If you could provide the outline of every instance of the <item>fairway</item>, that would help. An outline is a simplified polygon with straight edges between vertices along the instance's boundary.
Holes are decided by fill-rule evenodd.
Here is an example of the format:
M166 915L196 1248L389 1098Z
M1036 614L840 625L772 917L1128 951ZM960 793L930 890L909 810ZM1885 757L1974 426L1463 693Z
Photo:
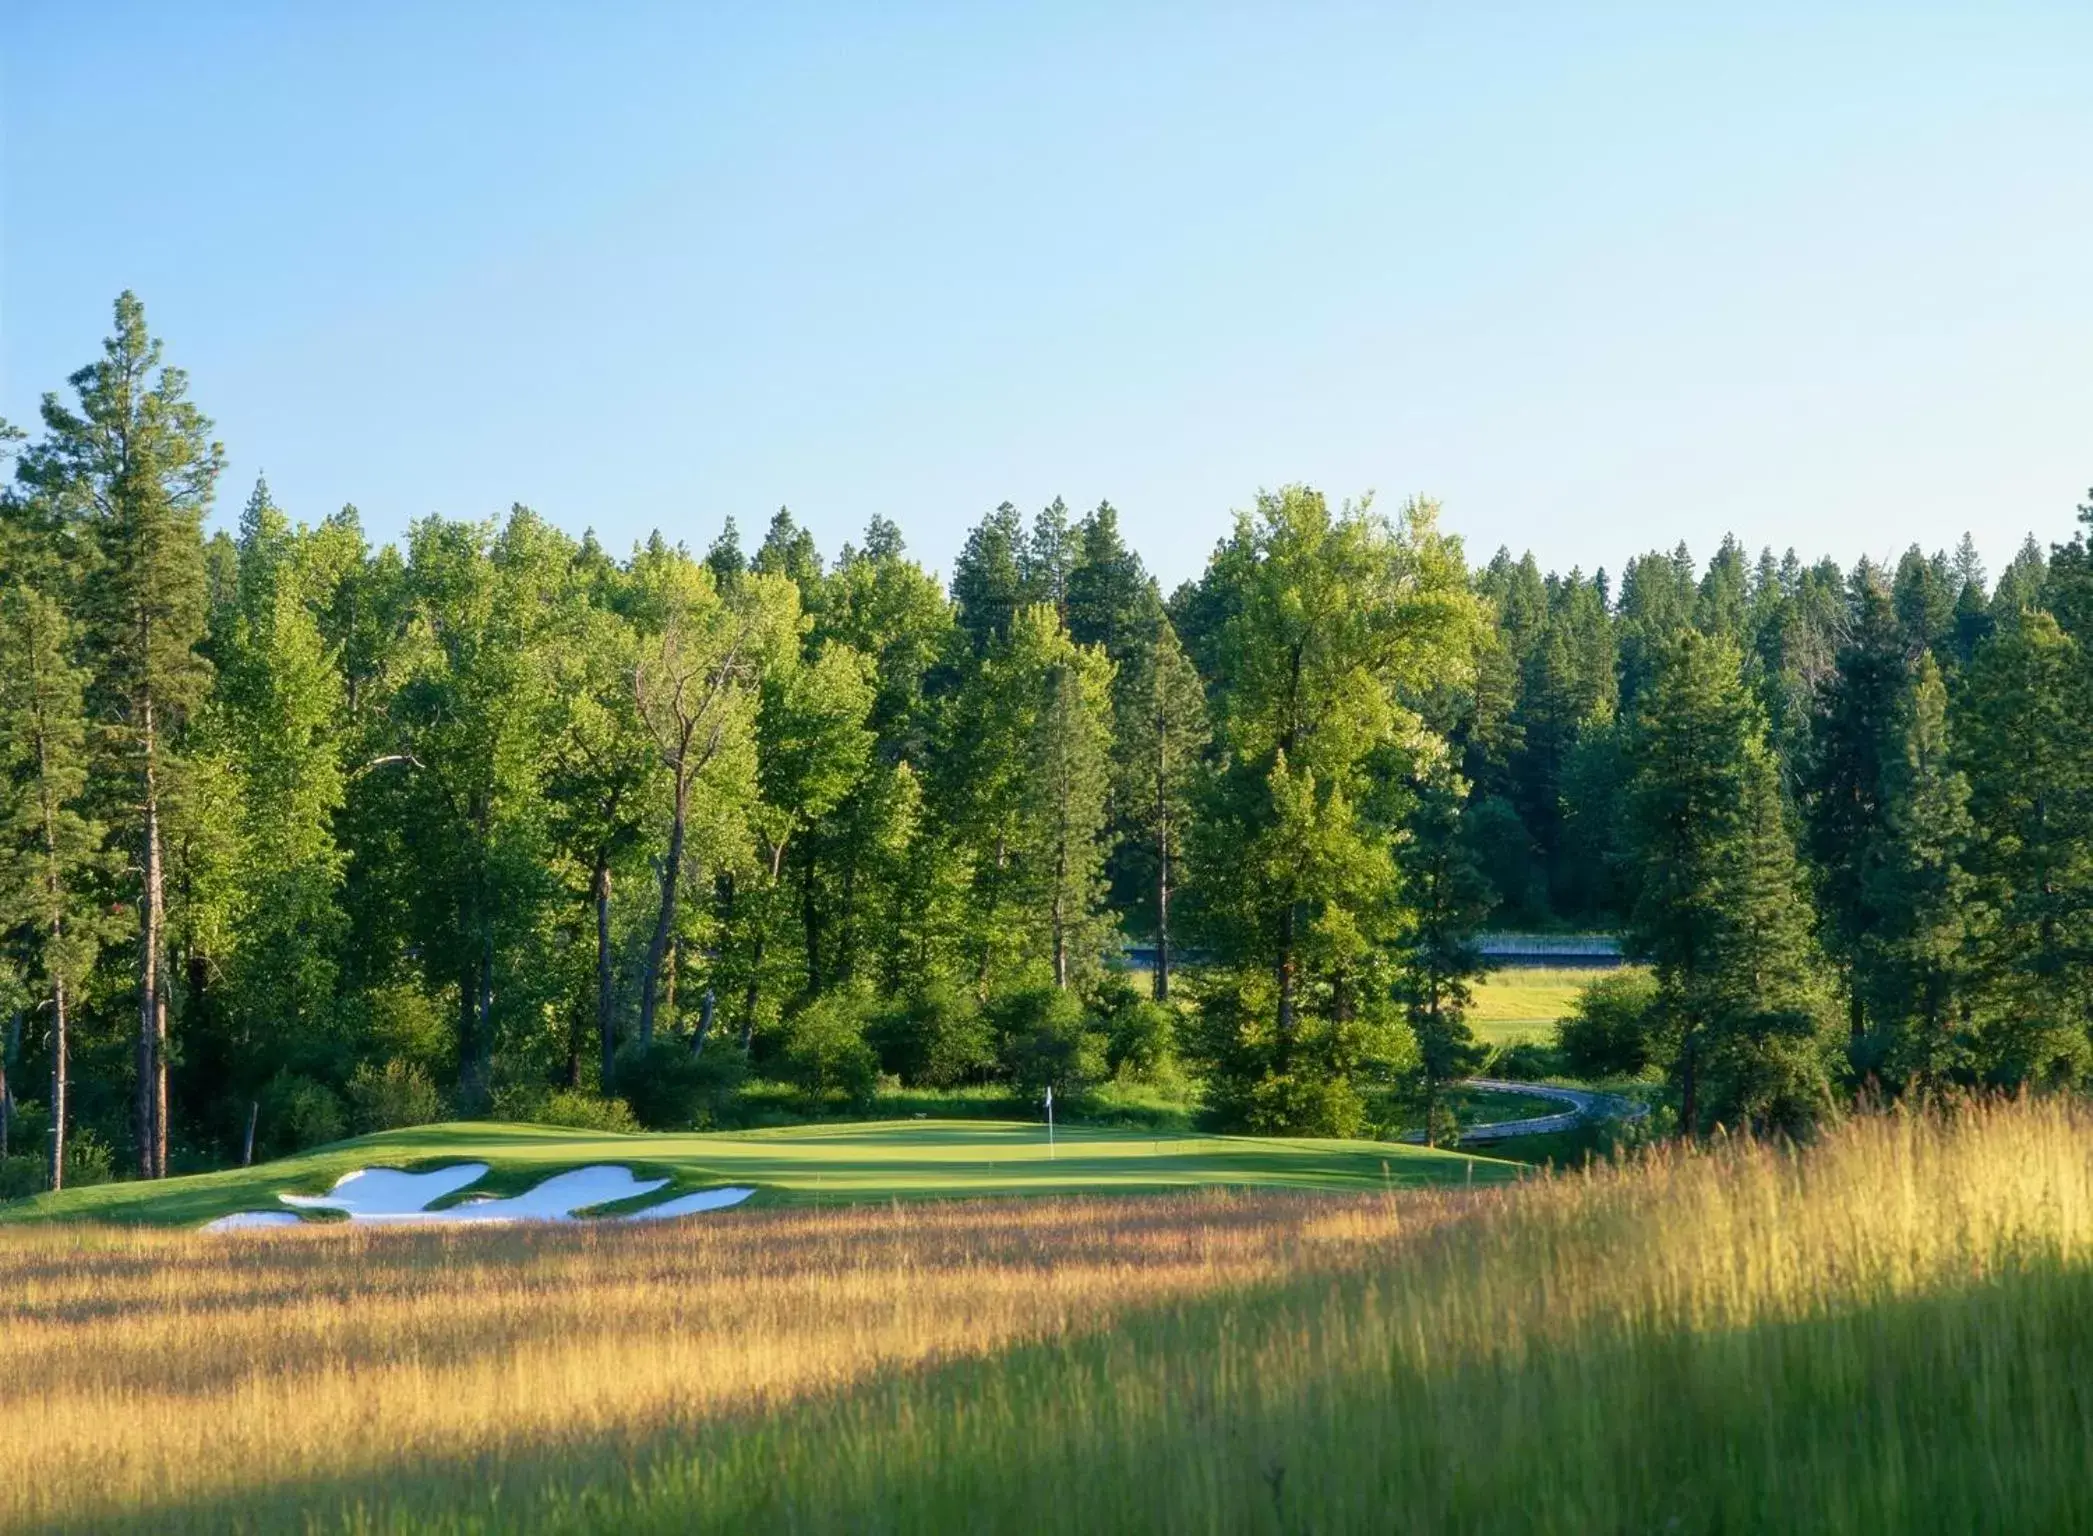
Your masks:
M1608 975L1625 974L1622 967L1607 968L1507 968L1493 971L1476 984L1468 1020L1477 1038L1493 1046L1529 1040L1551 1040L1555 1024L1571 1012L1583 987Z
M558 1171L595 1164L623 1164L639 1176L671 1179L655 1199L726 1183L756 1187L750 1206L833 1205L906 1199L1021 1195L1162 1193L1210 1186L1358 1193L1395 1187L1502 1182L1517 1176L1515 1166L1458 1153L1383 1142L1137 1133L1062 1127L1050 1149L1044 1125L1021 1122L928 1120L806 1127L754 1132L626 1135L519 1124L454 1123L387 1132L338 1143L258 1167L145 1183L103 1184L0 1206L0 1222L65 1220L188 1226L240 1211L280 1209L279 1193L323 1193L344 1173L372 1166L416 1170L469 1160L488 1163L492 1171L470 1193L517 1194Z

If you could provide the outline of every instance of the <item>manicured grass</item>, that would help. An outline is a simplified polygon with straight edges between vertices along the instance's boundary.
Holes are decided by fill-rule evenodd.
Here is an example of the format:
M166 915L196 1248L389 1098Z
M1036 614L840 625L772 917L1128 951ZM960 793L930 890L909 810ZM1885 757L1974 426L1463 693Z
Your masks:
M1468 1021L1479 1039L1494 1046L1529 1040L1550 1041L1555 1023L1572 1011L1579 991L1595 979L1619 973L1619 969L1575 968L1507 968L1491 972L1476 984Z
M1848 1121L1804 1151L1732 1143L1508 1187L1308 1198L1270 1192L735 1212L669 1229L575 1228L457 1233L341 1228L214 1239L193 1233L56 1226L0 1232L0 1379L23 1385L24 1434L0 1438L0 1527L137 1530L574 1531L1874 1532L2093 1529L2093 1115L2055 1100Z
M75 1189L0 1206L0 1222L64 1220L192 1226L234 1211L277 1208L279 1192L321 1192L350 1169L378 1166L417 1170L463 1161L486 1161L492 1170L470 1193L517 1193L561 1169L595 1163L624 1164L643 1177L669 1176L673 1184L647 1201L718 1184L753 1185L752 1206L817 1205L954 1196L1143 1193L1215 1186L1341 1191L1496 1181L1514 1175L1499 1162L1391 1143L1191 1135L1063 1127L1050 1153L1043 1123L928 1119L811 1126L737 1133L627 1135L516 1124L457 1123L378 1133L246 1170Z

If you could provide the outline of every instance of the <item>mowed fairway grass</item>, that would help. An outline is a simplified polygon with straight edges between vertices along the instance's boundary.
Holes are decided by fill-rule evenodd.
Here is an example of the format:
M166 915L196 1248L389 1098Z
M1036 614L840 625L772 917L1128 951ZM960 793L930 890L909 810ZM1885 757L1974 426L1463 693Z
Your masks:
M375 1166L418 1171L466 1161L486 1162L491 1172L458 1197L519 1193L555 1172L592 1164L618 1164L671 1183L634 1204L646 1205L691 1190L721 1185L754 1186L750 1206L821 1205L945 1197L1166 1192L1213 1186L1360 1192L1428 1184L1497 1182L1518 1177L1519 1168L1496 1161L1390 1143L1058 1129L1051 1147L1043 1123L911 1120L738 1133L625 1135L519 1124L455 1123L373 1134L253 1168L167 1180L98 1185L0 1206L0 1223L53 1220L191 1226L240 1210L282 1209L278 1194L324 1192L345 1172Z
M1555 1024L1573 1010L1579 992L1589 983L1604 976L1620 974L1619 968L1504 968L1490 972L1476 983L1468 1021L1478 1038L1489 1045L1507 1045L1530 1040L1551 1041Z
M414 1531L1955 1532L2093 1529L2093 1114L2070 1101L1849 1121L1804 1152L1735 1143L1488 1189L1418 1187L1364 1195L1213 1189L1165 1196L897 1203L734 1211L679 1224L460 1231L331 1228L232 1235L49 1224L0 1233L0 1525L16 1529Z

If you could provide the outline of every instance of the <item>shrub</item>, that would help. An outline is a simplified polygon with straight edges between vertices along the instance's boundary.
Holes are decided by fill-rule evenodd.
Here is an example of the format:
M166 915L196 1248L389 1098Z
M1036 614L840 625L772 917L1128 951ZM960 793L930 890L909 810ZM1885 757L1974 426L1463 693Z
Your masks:
M1484 1067L1484 1075L1515 1081L1540 1081L1553 1077L1569 1075L1561 1052L1553 1046L1529 1039L1501 1047L1489 1058Z
M45 1158L32 1154L12 1154L0 1159L0 1201L18 1199L41 1192L46 1186Z
M73 1129L67 1139L65 1158L65 1180L68 1187L82 1187L107 1183L114 1179L114 1155L109 1145L91 1128Z
M1144 1080L1154 1077L1171 1059L1175 1041L1175 1017L1168 1008L1151 1000L1136 999L1123 1004L1111 1013L1106 1022L1105 1060L1113 1075L1130 1075Z
M1654 979L1640 972L1623 972L1599 978L1583 987L1572 1013L1557 1026L1557 1045L1566 1074L1583 1079L1638 1075L1652 1063L1657 988Z
M1021 1094L1038 1097L1051 1085L1060 1097L1079 1098L1107 1075L1103 1038L1090 1025L1078 1000L1071 993L1050 987L1024 989L996 1000L993 1011L1004 1066Z
M944 984L933 984L898 1006L881 1013L867 1028L867 1038L877 1051L881 1068L913 1086L952 1087L984 1079L995 1065L992 1031L971 997Z
M573 1128L628 1133L640 1131L641 1126L630 1106L621 1098L601 1096L569 1088L561 1088L546 1096L535 1117L538 1123Z
M257 1122L258 1141L274 1156L338 1140L346 1134L346 1122L341 1101L324 1083L284 1070L271 1079L260 1095Z
M1306 1136L1347 1137L1357 1135L1364 1121L1365 1107L1358 1092L1346 1077L1305 1071L1268 1075L1251 1089L1243 1117L1248 1129L1255 1133Z
M359 1132L371 1132L433 1123L444 1118L444 1105L440 1095L420 1065L396 1057L388 1060L382 1068L366 1063L358 1067L346 1087L352 1122Z
M863 999L851 993L837 993L815 999L785 1025L785 1044L780 1065L784 1079L797 1087L814 1108L837 1105L860 1109L870 1104L876 1089L880 1063L866 1036L866 1007Z
M713 1128L730 1116L736 1096L746 1076L746 1063L738 1049L715 1034L709 1049L694 1055L688 1040L658 1037L645 1049L632 1042L619 1050L616 1060L616 1085L641 1127L658 1131Z

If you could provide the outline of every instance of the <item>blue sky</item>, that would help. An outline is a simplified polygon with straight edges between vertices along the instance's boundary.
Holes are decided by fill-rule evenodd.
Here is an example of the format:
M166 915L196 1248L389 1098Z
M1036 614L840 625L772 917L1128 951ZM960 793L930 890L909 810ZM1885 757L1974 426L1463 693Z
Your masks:
M351 500L381 537L426 512L487 517L519 500L621 549L656 526L701 548L731 512L748 531L788 503L829 550L882 513L936 566L995 502L1111 501L1166 582L1189 576L1257 488L1302 479L1333 493L1433 494L1479 559L1501 542L1585 569L1685 537L1703 557L1723 534L1847 559L1975 534L1995 568L2026 533L2065 538L2093 468L2093 6L1072 5L77 5L25 0L0 43L0 415L31 422L39 394L93 355L117 290L135 288L230 451L221 517L231 519L259 467L292 514L312 520Z

